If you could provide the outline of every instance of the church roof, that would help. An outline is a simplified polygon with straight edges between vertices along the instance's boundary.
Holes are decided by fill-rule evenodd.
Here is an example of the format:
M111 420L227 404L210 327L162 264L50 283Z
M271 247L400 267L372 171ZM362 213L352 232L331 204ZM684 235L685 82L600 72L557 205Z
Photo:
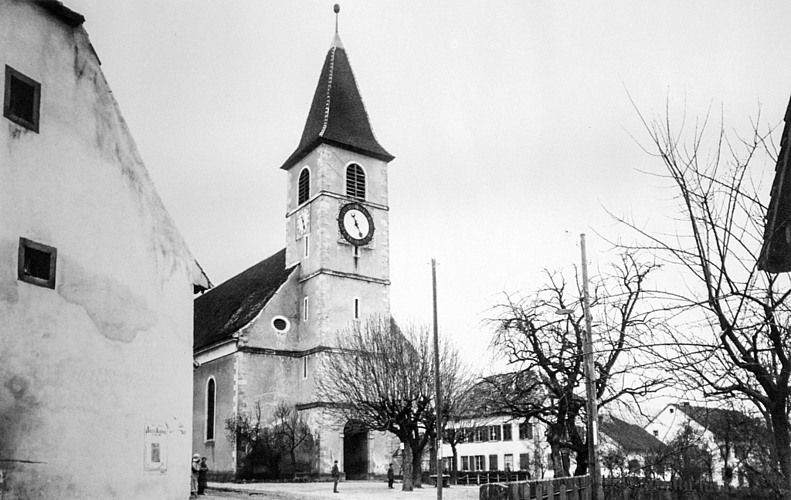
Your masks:
M326 56L299 146L286 161L281 168L288 169L304 157L322 143L330 144L345 149L363 154L388 162L394 158L378 142L375 136L345 50L336 32L331 48Z
M234 333L252 321L286 281L297 266L286 268L285 263L286 250L284 249L244 271L197 298L194 302L194 348L198 349L231 338Z
M780 150L775 169L775 176L771 190L771 197L767 211L763 245L759 259L759 269L772 273L786 272L791 271L791 244L788 238L788 233L791 228L791 164L791 108L791 101L786 111L784 129L780 141Z

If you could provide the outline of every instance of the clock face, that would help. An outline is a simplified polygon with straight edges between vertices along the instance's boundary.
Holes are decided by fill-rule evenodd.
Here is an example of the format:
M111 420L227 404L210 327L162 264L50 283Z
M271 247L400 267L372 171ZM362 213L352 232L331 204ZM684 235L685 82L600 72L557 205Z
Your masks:
M353 203L345 205L341 208L338 219L340 231L343 237L352 244L359 246L368 244L372 239L374 231L373 219L367 209L362 205L358 203Z
M310 215L309 208L306 207L299 211L296 218L296 226L297 238L299 238L306 234L310 231Z

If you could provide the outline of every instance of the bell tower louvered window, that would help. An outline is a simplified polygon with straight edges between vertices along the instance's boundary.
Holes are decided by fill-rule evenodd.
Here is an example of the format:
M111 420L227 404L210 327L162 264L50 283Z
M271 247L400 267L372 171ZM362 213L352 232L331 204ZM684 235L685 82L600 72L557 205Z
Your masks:
M352 164L347 167L346 176L346 191L348 196L361 200L365 200L365 174L362 168L356 164Z
M310 197L310 171L305 167L301 172L299 177L298 184L298 204L301 204L307 201Z

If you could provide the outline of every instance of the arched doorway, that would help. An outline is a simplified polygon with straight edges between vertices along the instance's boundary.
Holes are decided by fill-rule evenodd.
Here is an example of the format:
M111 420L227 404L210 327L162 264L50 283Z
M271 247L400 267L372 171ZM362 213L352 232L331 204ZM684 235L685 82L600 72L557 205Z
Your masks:
M350 421L344 426L343 454L345 475L347 480L363 480L368 478L368 431L362 423L357 421Z

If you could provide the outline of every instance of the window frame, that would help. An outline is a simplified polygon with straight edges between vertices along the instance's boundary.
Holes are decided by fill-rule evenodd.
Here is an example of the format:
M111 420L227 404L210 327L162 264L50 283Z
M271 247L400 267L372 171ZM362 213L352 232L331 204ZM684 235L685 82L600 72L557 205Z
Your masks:
M46 288L55 289L56 281L57 255L57 248L30 240L21 236L19 239L18 260L18 280ZM49 265L49 277L45 279L35 276L27 272L26 261L27 249L30 249L48 254L50 258Z
M365 201L367 193L367 175L364 168L359 163L353 162L346 165L345 180L345 188L346 196L359 201ZM350 191L350 183L354 185ZM359 195L361 191L363 195Z
M309 167L306 166L302 168L299 174L297 184L297 197L298 201L297 205L299 206L309 201L310 197L310 181L311 173Z
M290 320L286 317L281 315L277 315L272 318L271 323L272 328L279 334L286 334L291 328L291 324ZM275 326L275 321L282 320L285 324L285 328L280 329Z
M502 434L502 440L505 441L511 441L513 440L512 433L512 427L511 423L506 423L501 427L503 427Z
M215 376L209 376L206 383L204 415L204 441L208 443L216 441L216 413L217 386ZM210 396L212 397L211 404L211 423L209 419L210 405ZM209 437L209 431L211 427L211 437Z
M41 91L41 84L24 74L10 66L6 65L5 68L4 93L3 116L18 125L28 129L39 134ZM11 84L12 78L17 80L28 86L32 87L33 92L32 113L32 121L13 113L11 102Z

